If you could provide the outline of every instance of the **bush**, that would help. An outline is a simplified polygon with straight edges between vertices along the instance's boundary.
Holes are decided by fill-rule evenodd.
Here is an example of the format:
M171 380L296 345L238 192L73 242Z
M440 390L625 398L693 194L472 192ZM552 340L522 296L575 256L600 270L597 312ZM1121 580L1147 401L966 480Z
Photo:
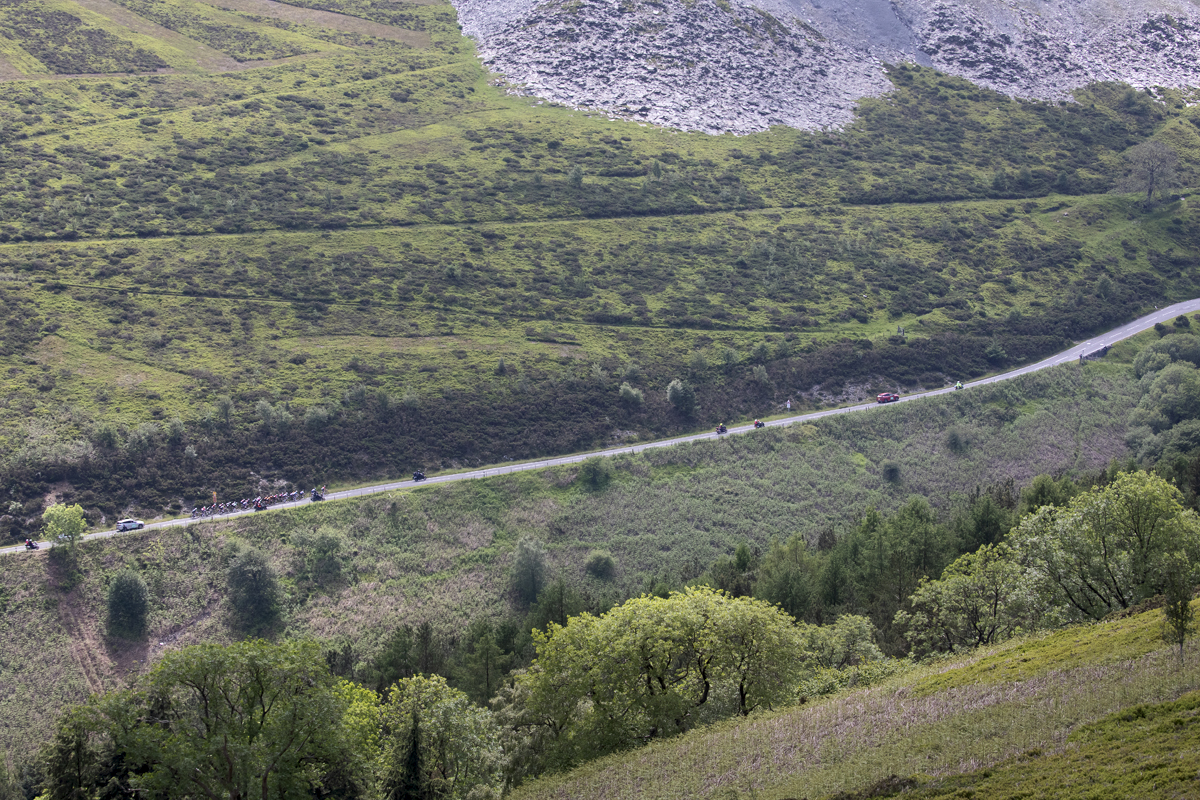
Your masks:
M883 463L881 472L883 479L889 483L899 483L901 476L901 470L900 465L893 461L887 461Z
M641 405L644 401L644 396L641 390L631 386L628 382L623 382L620 387L619 394L622 401L630 405Z
M109 635L129 639L136 639L144 635L149 607L149 593L145 582L135 570L126 569L117 573L108 587L107 598L107 608L108 614L107 627Z
M670 381L667 390L667 399L682 416L691 416L695 408L695 393L691 386L678 379Z
M603 550L593 550L589 555L585 565L586 572L599 580L609 580L615 575L616 565L615 559L610 552Z
M955 428L951 428L947 433L946 438L946 444L948 449L955 454L963 454L967 449L968 445L968 441L965 435L961 433L959 429Z
M577 478L587 486L594 489L603 488L612 478L612 468L608 459L599 457L593 457L582 462Z
M278 620L280 591L275 572L262 552L246 547L237 549L232 555L227 573L228 595L234 626L246 632L255 632L268 627Z

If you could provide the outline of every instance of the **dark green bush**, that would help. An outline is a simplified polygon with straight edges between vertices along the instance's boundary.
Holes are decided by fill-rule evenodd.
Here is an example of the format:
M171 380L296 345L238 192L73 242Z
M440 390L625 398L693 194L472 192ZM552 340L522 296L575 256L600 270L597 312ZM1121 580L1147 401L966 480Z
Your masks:
M227 572L228 594L232 622L235 627L247 633L258 633L278 621L280 601L280 589L275 572L262 552L245 546L237 548L231 556Z
M598 457L583 460L577 477L585 486L595 489L599 489L606 485L612 479L612 469L609 459Z
M116 574L109 585L107 595L107 627L109 635L129 639L137 639L144 635L149 608L149 594L146 583L138 573L131 569L125 569Z
M696 400L694 388L678 379L674 379L667 387L667 399L682 416L689 416L694 412Z
M605 550L593 550L589 555L585 565L587 573L601 580L610 580L616 573L616 561L612 554Z

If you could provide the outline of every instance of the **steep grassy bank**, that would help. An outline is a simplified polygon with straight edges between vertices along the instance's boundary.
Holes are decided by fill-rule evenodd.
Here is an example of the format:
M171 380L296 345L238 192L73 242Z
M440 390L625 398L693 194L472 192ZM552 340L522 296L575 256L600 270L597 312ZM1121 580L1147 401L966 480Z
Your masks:
M773 798L872 797L872 787L916 788L917 797L1027 796L1058 797L1189 796L1200 759L1193 730L1200 674L1200 652L1192 645L1182 663L1159 640L1161 612L1151 611L1120 621L1077 628L976 653L958 661L919 668L882 684L735 724L720 724L630 753L603 759L564 775L517 789L516 798ZM1062 654L1079 649L1084 655L1065 661Z
M301 508L291 511L91 542L81 548L77 568L55 567L42 553L0 559L0 640L5 643L0 674L1 747L19 754L32 745L54 709L89 692L118 685L126 671L138 671L166 647L236 637L225 604L228 556L235 542L264 550L284 583L283 613L275 634L320 637L336 650L348 645L349 668L371 661L397 626L429 621L441 637L454 638L475 618L498 619L518 606L508 579L516 540L528 536L545 543L550 571L600 607L658 583L670 586L692 579L744 541L760 552L773 539L801 533L813 543L856 524L868 505L890 512L912 493L924 494L945 510L977 486L1022 484L1037 473L1095 469L1124 454L1125 422L1138 394L1126 365L1132 343L1109 353L1114 362L1066 366L1004 384L835 418L813 425L613 459L613 479L599 490L578 479L577 468L525 473ZM147 639L132 646L104 636L104 597L109 580L127 564L144 575L152 597ZM314 583L310 560L314 536L329 532L340 542L331 578ZM584 569L592 549L608 550L616 561L612 577L595 577ZM30 673L52 676L43 691L25 681ZM899 465L898 480L888 481L882 474L885 461ZM953 430L965 446L950 450L948 435Z

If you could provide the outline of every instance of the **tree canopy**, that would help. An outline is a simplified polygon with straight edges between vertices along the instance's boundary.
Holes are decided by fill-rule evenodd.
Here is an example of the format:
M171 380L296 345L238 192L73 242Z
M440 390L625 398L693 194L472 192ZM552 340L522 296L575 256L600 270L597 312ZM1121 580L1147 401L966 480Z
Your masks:
M1060 609L1067 619L1099 619L1116 610L1127 608L1164 589L1164 558L1181 551L1192 565L1200 564L1200 522L1195 513L1184 508L1180 491L1159 476L1142 472L1122 473L1111 483L1076 497L1065 507L1047 506L1025 517L1009 536L1018 560L1028 571L1032 582L1050 604Z
M792 619L777 607L750 598L730 596L705 586L674 593L666 598L644 596L629 601L598 617L585 613L571 618L564 627L553 623L546 632L535 632L537 657L531 668L518 678L524 696L525 721L550 731L550 761L562 765L686 730L703 718L706 705L727 705L743 715L790 698L800 666L800 633Z
M57 502L46 509L42 516L45 526L45 535L51 543L63 542L73 546L83 537L87 527L83 509L77 504L69 506Z

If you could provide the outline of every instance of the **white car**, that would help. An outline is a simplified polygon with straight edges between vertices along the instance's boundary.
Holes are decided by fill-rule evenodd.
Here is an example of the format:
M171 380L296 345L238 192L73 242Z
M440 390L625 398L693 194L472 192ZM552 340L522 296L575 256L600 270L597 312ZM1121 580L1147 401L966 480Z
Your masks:
M144 522L136 519L125 519L118 521L115 529L119 532L144 528Z

